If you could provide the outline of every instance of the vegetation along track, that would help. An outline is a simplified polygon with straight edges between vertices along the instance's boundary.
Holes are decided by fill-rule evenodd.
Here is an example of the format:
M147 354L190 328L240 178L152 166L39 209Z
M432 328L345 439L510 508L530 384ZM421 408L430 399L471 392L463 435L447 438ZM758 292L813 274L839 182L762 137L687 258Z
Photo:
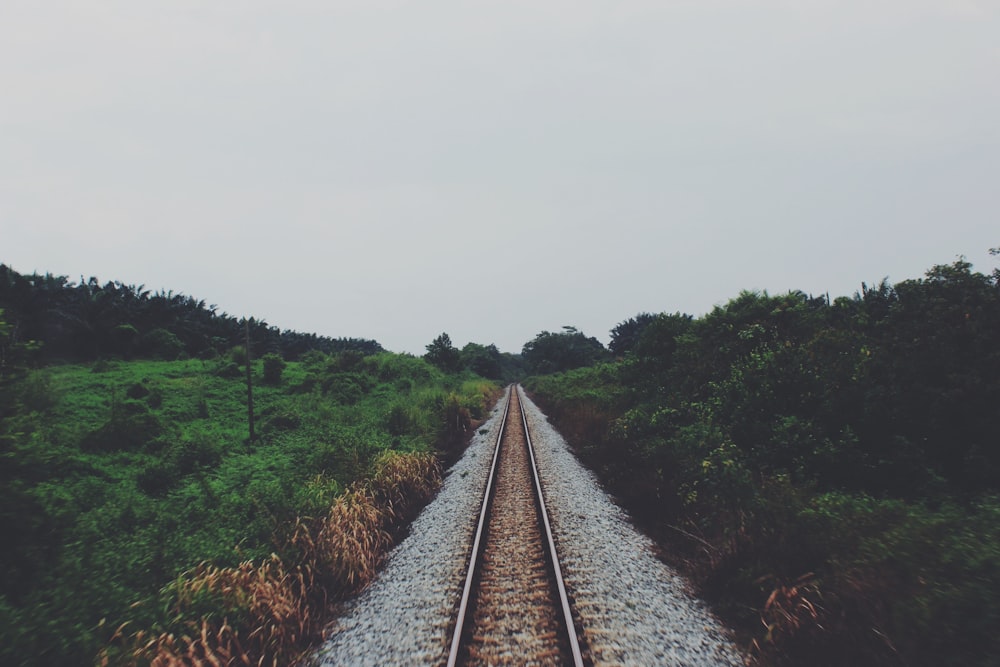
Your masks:
M514 386L509 394L505 415L498 437L475 536L447 665L513 664L526 665L584 664L557 556L526 422L521 409L518 390Z

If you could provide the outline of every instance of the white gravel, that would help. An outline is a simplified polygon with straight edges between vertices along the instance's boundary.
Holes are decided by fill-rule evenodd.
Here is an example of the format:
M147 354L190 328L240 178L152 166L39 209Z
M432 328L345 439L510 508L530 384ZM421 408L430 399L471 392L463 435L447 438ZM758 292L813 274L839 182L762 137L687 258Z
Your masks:
M344 605L329 638L311 663L325 667L336 665L429 665L446 663L451 638L448 634L461 596L471 544L500 425L505 401L501 399L486 423L473 438L463 457L451 467L438 494L411 525L409 535L391 552L383 570L373 583L357 597Z
M567 588L583 627L583 638L594 665L743 665L743 660L722 626L702 603L690 595L682 578L655 556L652 543L632 526L623 510L602 490L592 472L582 466L538 408L522 394L522 404L528 423L547 507Z
M535 405L524 397L523 402L567 586L584 628L584 641L594 665L738 666L744 663L722 626L699 601L689 595L682 579L655 557L650 541L635 530L624 513L601 489L592 473L581 465ZM466 562L502 414L502 402L472 441L464 456L451 469L439 494L412 524L410 535L393 550L380 576L360 595L344 605L327 642L310 661L312 665L425 665L446 663L450 639L448 635L464 581Z

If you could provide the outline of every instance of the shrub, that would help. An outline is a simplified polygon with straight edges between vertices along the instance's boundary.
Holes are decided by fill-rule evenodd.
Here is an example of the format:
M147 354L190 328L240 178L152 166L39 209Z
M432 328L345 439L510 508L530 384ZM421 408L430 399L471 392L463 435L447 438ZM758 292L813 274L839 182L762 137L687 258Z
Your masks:
M146 398L146 403L150 408L157 409L161 407L164 399L164 392L161 386L156 385L149 388L149 392Z
M131 384L127 389L125 393L128 398L137 400L146 397L151 392L143 383L137 382Z
M320 350L312 349L300 356L299 360L304 367L315 370L324 367L329 360L329 356L321 351Z
M323 392L338 403L346 405L352 405L356 403L373 388L374 384L367 374L355 372L338 372L325 378L322 383Z
M386 427L389 433L394 436L400 436L408 433L411 427L411 422L408 411L405 406L397 404L390 409L386 417Z
M128 359L136 340L139 336L138 331L132 324L121 324L114 328L111 336L116 352L123 355Z
M354 371L361 363L365 357L361 352L353 350L346 350L336 356L334 362L338 370L343 371Z
M160 421L145 404L132 400L125 400L113 408L111 418L102 426L86 435L81 441L81 448L86 451L108 451L137 450L163 433L164 427Z
M18 396L21 402L28 411L46 412L56 405L58 401L58 394L53 385L51 375L45 372L34 371L18 384Z
M91 369L93 373L106 373L114 368L114 364L106 359L98 359L93 365Z
M231 349L229 356L231 362L236 365L241 367L245 367L247 360L247 352L246 347L241 345L242 346L236 346Z
M205 436L182 441L172 446L168 455L173 464L180 473L184 475L190 474L202 468L207 468L215 466L220 462L222 455L220 447Z
M148 332L141 337L139 343L140 350L145 356L169 361L178 359L184 351L185 347L182 341L174 334L164 328L157 328Z
M158 461L145 466L137 477L137 484L140 490L150 496L162 496L178 481L176 468L168 463Z
M277 412L265 413L266 420L264 424L264 429L268 431L284 431L293 430L299 427L301 423L301 416L296 412L289 410L282 410Z
M233 379L241 377L244 373L244 370L236 362L230 361L220 364L215 371L215 375L222 378Z
M269 353L262 356L264 383L272 385L278 385L281 381L282 374L287 364L280 355Z

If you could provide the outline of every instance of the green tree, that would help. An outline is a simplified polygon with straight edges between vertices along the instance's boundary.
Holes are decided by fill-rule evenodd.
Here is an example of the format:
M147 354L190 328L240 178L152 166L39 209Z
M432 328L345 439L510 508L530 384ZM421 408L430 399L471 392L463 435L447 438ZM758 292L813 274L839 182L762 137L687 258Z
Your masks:
M143 353L152 358L171 361L176 359L184 352L184 344L176 335L163 328L158 328L150 331L141 337L139 344Z
M530 371L536 374L544 374L563 371L591 365L608 358L607 350L596 338L588 337L573 326L564 326L562 332L554 333L543 331L523 346L522 355Z
M264 382L270 385L278 385L281 381L282 374L286 366L286 363L279 354L269 353L262 356Z
M461 367L460 351L453 346L450 337L447 333L443 333L426 346L427 352L424 357L428 362L447 372L457 372Z
M485 346L470 342L461 349L460 357L462 366L485 378L498 379L502 376L501 354L494 344Z
M643 332L649 324L656 320L658 316L648 313L641 313L618 324L611 331L611 340L609 346L610 351L617 356L622 356L633 350Z

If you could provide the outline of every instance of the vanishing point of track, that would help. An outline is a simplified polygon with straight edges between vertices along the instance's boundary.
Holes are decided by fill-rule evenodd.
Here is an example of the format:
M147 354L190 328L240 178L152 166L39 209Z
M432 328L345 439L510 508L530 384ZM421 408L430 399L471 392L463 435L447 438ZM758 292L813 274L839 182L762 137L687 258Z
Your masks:
M514 385L510 390L494 453L474 539L447 666L491 664L546 665L584 665L546 509L528 428L520 405L518 388Z

